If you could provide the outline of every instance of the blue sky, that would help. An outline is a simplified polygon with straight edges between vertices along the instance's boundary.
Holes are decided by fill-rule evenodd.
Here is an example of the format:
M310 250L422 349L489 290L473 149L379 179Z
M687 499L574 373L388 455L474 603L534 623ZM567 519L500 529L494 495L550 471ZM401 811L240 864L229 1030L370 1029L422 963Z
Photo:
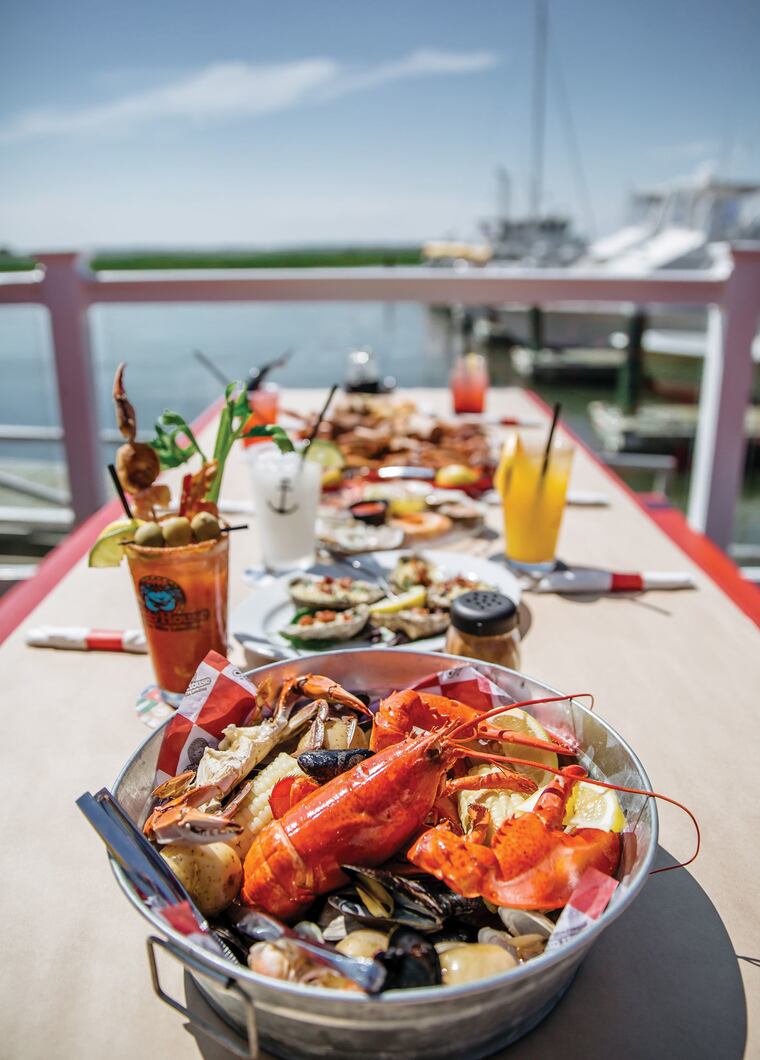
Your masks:
M194 0L38 3L6 6L0 19L0 58L4 74L0 105L0 244L29 249L69 246L257 244L419 239L443 235L472 236L479 218L495 209L494 167L504 164L512 175L516 211L527 206L533 25L533 0L383 0L310 0L198 2ZM557 102L556 76L559 69L569 95L599 234L621 224L626 195L634 185L659 182L711 161L722 174L760 178L760 3L756 1L550 0L551 39L545 204L584 219Z

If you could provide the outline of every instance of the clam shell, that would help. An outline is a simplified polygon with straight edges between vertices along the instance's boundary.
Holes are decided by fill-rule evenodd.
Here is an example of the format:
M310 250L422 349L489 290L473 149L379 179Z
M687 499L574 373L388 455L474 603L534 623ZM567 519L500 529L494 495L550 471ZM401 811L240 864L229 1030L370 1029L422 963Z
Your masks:
M341 640L348 640L360 632L366 624L369 613L366 605L360 605L354 608L342 611L335 620L328 622L317 622L309 626L303 626L293 623L283 628L280 632L287 637L295 637L302 641Z
M501 907L498 910L498 915L512 936L538 934L545 938L549 938L555 927L555 923L541 913L524 910Z

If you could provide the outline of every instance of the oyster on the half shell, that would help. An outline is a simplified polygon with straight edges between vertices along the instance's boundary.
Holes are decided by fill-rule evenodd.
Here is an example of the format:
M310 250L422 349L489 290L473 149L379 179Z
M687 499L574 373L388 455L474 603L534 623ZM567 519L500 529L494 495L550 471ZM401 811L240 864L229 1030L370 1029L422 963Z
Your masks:
M296 638L303 641L347 640L358 634L367 623L369 613L367 605L359 605L351 609L339 611L334 609L317 611L311 614L303 615L279 631L287 638Z
M493 586L477 579L458 575L447 579L433 582L427 589L427 602L431 608L437 608L448 609L455 598L467 592L479 590L492 590Z
M369 619L372 625L402 632L411 640L434 636L444 631L449 626L449 613L444 610L432 610L426 607L417 607L385 614L372 614Z
M385 592L375 584L350 577L340 577L312 575L304 574L292 579L288 586L289 596L298 607L325 608L336 610L343 610L362 604L372 604L383 598Z

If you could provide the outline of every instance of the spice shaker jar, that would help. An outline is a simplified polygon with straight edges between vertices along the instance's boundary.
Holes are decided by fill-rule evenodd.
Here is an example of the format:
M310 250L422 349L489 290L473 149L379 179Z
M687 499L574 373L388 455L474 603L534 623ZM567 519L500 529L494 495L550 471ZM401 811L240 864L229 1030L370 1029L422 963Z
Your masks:
M519 669L520 661L517 605L510 598L499 592L487 590L475 590L457 596L452 602L450 612L450 625L447 632L445 649L448 653L505 666L512 669Z

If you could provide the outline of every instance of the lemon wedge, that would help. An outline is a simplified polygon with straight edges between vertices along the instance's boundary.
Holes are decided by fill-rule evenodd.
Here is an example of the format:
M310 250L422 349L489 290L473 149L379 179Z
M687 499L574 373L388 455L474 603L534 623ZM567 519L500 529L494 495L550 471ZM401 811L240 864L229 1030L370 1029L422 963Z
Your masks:
M450 464L438 469L435 476L435 484L440 487L449 488L470 485L478 481L480 476L478 472L471 468L461 464Z
M391 515L396 516L402 516L419 513L425 510L426 506L426 500L424 496L406 495L400 497L392 498L389 503L389 510Z
M325 439L314 439L306 450L305 459L319 463L324 470L331 469L342 469L345 465L345 459L339 446L333 442Z
M323 488L334 488L341 485L343 478L342 469L337 467L329 467L322 471L321 484Z
M390 614L411 608L424 606L426 601L426 590L424 586L415 586L398 595L383 599L369 607L369 614Z
M615 792L580 781L575 787L567 803L563 826L569 828L596 828L604 831L621 832L626 824L625 817ZM519 805L515 812L516 816L533 810L544 789L540 789Z
M503 445L497 467L493 477L493 486L503 499L506 493L513 464L521 445L518 433L514 431L508 436Z
M579 828L597 828L605 831L620 832L624 829L626 821L616 793L612 790L601 788L581 781L576 785L568 803L563 823L566 827Z
M88 565L94 568L119 567L123 557L123 542L132 539L139 525L138 520L131 520L121 519L108 524L100 534L89 553Z
M540 786L548 784L552 776L540 766L558 769L557 755L550 751L521 745L505 743L503 747L503 754L536 762L536 767L513 764L509 767L531 778ZM550 736L537 719L519 707L488 719L490 724L502 729L529 736L545 741L550 740Z

